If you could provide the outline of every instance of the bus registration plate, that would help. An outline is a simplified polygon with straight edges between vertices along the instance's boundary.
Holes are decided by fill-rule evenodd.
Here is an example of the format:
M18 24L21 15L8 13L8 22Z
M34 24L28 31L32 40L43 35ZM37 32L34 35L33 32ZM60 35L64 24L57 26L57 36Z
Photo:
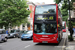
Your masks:
M48 43L48 41L42 41L42 43Z

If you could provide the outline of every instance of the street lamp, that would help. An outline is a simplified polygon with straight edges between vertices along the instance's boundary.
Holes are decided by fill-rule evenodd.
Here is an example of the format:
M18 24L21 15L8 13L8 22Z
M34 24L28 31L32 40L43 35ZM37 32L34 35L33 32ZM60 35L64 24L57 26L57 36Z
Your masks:
M69 21L69 26L71 26L71 20L70 9L70 1L68 0L69 4L69 17L70 23Z
M73 34L73 30L72 26L71 21L70 9L70 1L72 0L68 0L69 4L69 20L70 20L69 24L69 28L71 39L69 40L73 40L72 36Z

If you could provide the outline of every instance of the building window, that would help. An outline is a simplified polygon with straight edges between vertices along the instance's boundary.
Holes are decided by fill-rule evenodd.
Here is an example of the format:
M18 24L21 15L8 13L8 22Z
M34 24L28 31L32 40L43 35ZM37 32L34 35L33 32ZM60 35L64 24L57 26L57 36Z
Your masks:
M73 6L75 9L75 4Z
M75 13L75 10L74 11Z
M31 26L29 25L31 24L27 24L27 27Z
M75 9L75 2L73 2L73 6Z
M22 23L22 27L25 27L24 23L23 25Z
M27 26L27 30L28 30L32 29L30 28L30 24L28 22Z
M26 9L29 10L29 8Z
M22 25L22 30L26 29L25 28L25 25L23 23Z

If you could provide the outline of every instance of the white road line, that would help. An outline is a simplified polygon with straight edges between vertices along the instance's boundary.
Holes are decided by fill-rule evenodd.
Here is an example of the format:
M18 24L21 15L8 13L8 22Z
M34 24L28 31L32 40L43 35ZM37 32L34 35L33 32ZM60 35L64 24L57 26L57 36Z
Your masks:
M31 45L28 45L23 48L26 48L30 46Z
M65 47L67 46L53 46L59 48Z
M66 32L65 39L64 39L64 43L63 43L62 50L64 50L65 47L64 47L65 46L66 38L68 37L68 33ZM68 30L67 30L68 31Z

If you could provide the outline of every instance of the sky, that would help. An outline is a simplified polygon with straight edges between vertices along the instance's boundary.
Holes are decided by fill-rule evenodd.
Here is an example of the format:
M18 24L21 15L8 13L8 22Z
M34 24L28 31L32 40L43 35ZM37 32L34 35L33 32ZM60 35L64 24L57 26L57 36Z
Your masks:
M45 4L54 4L55 3L54 0L29 0L29 1L34 3L39 2L40 3L45 2Z

